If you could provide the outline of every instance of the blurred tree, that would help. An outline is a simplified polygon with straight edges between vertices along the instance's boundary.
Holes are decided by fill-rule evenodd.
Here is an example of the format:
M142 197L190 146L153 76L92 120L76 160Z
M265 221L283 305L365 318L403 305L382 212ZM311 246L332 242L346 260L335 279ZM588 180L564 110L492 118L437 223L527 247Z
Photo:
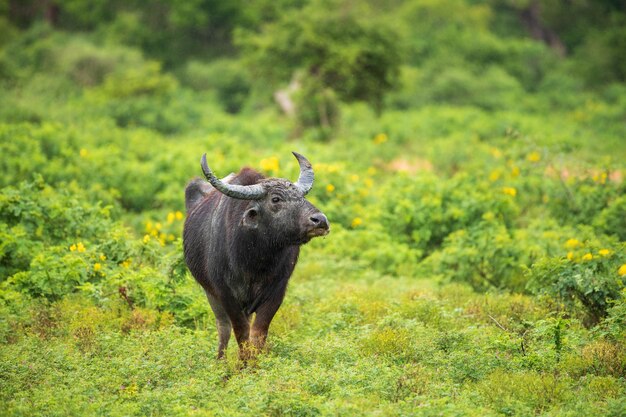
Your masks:
M56 30L87 33L99 44L119 44L139 48L148 57L162 62L165 70L184 67L187 60L204 61L219 59L237 59L239 51L232 41L238 27L248 32L240 38L247 59L262 82L272 81L272 87L287 84L296 72L300 70L302 90L313 92L326 91L324 100L310 100L330 104L329 100L362 100L380 110L384 93L396 85L401 48L407 64L417 68L459 68L467 73L480 74L492 66L498 66L519 81L526 91L536 91L547 71L554 72L555 65L566 73L584 80L586 88L600 88L612 83L626 81L626 2L621 0L258 0L251 2L235 0L0 0L0 44L4 44L19 31L44 22ZM300 94L306 102L308 94Z
M258 22L259 18L243 5L243 0L216 1L212 0L99 0L88 1L76 0L3 0L6 6L0 7L0 13L6 13L12 23L22 28L26 28L38 21L44 20L59 29L75 31L95 31L105 38L128 45L140 47L150 57L163 61L166 67L175 66L191 56L202 56L211 57L233 53L232 40L232 30L239 25L247 26L252 22Z
M241 31L237 42L243 48L244 57L258 80L274 88L289 83L295 76L302 87L296 95L296 114L301 116L300 121L305 127L312 124L323 127L331 127L337 118L335 100L349 101L364 101L378 111L382 109L384 94L396 86L402 59L397 35L384 19L374 17L366 6L339 0L317 0L303 8L283 14L279 20L262 26L259 32Z
M519 15L520 19L533 38L540 40L547 44L560 56L565 56L566 52L566 47L560 37L551 27L543 16L542 6L539 0L525 0L519 11Z
M139 47L149 56L163 62L166 68L177 66L190 57L214 57L233 53L231 35L234 27L245 22L243 10L242 0L222 1L200 0L131 0L120 7L114 20L101 28L104 36L115 41Z
M563 57L567 55L574 57L571 71L583 76L589 86L595 86L626 81L625 54L626 46L626 2L619 0L607 0L601 1L585 0L489 0L489 4L499 17L514 14L534 39L541 40Z

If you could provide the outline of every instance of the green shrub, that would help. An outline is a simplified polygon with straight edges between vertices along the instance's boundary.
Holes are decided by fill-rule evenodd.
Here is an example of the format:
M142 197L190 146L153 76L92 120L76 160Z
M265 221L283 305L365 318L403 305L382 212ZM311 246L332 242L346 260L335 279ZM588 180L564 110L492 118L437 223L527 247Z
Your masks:
M427 253L440 246L447 236L455 231L468 228L482 222L484 218L495 219L510 223L517 210L515 199L516 190L510 187L493 190L492 185L482 182L477 183L475 177L459 176L443 183L431 175L425 175L417 178L400 177L388 183L381 195L396 195L396 198L383 199L380 222L389 230L392 235Z
M477 224L470 228L457 230L446 237L440 250L431 255L425 262L427 270L444 277L448 281L469 283L475 290L484 291L490 288L507 289L518 291L524 290L525 282L522 263L523 251L519 242L514 241L505 226L496 221L488 220Z
M125 67L136 67L145 65L144 61L139 51L128 48L98 45L83 39L75 38L64 44L58 46L55 55L56 65L62 73L66 74L75 82L80 86L89 87L101 84L111 74L120 70Z
M215 91L218 99L226 111L230 113L237 113L242 110L250 93L251 85L249 75L237 60L222 59L205 63L197 61L192 61L188 62L183 72L182 79L185 85L200 91L206 90Z
M170 75L161 73L161 64L155 61L148 61L139 66L133 66L129 68L121 68L105 77L103 84L99 90L106 98L113 99L119 99L149 95L159 96L168 94L175 90L178 84L177 80Z
M568 311L574 314L582 307L588 324L596 324L605 317L612 302L621 300L624 282L618 271L621 265L626 263L626 253L624 244L607 239L604 244L595 239L582 241L572 238L566 241L564 247L569 251L566 256L547 257L538 260L528 272L529 279L528 288L536 294L545 294L564 304Z
M554 217L564 223L577 224L593 224L595 218L600 215L606 208L607 212L598 221L601 227L611 227L613 222L621 221L612 217L617 214L613 211L619 209L622 200L616 200L623 195L626 189L624 184L609 180L607 172L600 172L594 175L579 177L572 177L559 187L552 187L549 191L549 198L548 205ZM608 209L609 204L617 204L614 209ZM609 233L620 233L618 228Z
M62 297L75 291L76 288L87 281L90 274L90 268L83 257L78 254L69 253L65 247L55 247L37 255L31 261L29 270L16 273L5 282L9 287L32 297L44 297L52 301L61 299Z
M337 257L359 261L384 274L399 275L413 274L419 258L420 252L409 247L405 244L397 242L380 227L370 226L362 228L357 227L350 231L337 227L333 227L333 235L337 235L337 240L327 242L322 250Z
M3 236L3 242L0 246L0 276L7 277L18 271L27 271L31 261L37 256L44 257L39 259L41 275L46 273L45 260L52 261L60 255L59 249L52 254L40 253L46 245L62 245L67 248L71 243L101 237L111 225L109 208L99 206L70 193L47 186L40 177L33 182L24 182L17 187L6 187L0 191L0 232ZM74 276L78 281L83 279L83 272L74 272ZM68 258L67 261L77 267L78 259ZM63 274L59 273L54 279L63 280Z
M607 319L601 324L600 333L609 337L617 341L626 339L626 288L621 290L621 296L614 300L610 300L610 305L607 311L608 315Z
M496 109L503 106L510 107L515 104L522 90L517 80L498 67L483 69L478 73L474 73L462 67L454 67L442 69L437 65L426 69L423 81L420 90L424 96L424 102L432 102L443 103L460 106L475 106L487 109Z
M598 214L594 220L593 225L600 230L609 235L615 235L622 241L626 241L626 216L623 215L626 213L626 195L618 197L612 201Z

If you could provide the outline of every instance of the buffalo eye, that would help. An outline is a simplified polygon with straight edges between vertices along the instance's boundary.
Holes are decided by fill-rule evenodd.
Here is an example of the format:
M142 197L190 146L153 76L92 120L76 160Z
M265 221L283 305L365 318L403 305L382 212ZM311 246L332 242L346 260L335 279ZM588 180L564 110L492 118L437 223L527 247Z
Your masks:
M272 203L277 203L281 201L281 199L279 197L275 196L271 199Z
M250 218L255 218L258 214L257 210L255 209L249 209L247 213Z

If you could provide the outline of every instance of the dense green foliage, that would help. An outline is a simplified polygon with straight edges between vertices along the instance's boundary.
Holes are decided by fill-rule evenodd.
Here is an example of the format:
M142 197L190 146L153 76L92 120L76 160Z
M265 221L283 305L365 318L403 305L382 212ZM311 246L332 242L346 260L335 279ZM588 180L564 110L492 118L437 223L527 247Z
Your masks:
M296 0L246 2L232 1L0 1L0 411L0 415L419 415L622 416L626 411L626 119L624 8L617 2L414 0L400 2ZM305 246L284 303L270 329L269 350L242 367L233 342L226 361L216 361L217 334L208 303L183 263L181 238L185 183L200 174L199 157L206 151L213 170L223 176L247 164L269 175L295 179L298 171L292 149L312 160L317 178L309 199L328 216L333 231ZM297 111L293 118L281 113L271 95L296 79L300 85L293 98Z

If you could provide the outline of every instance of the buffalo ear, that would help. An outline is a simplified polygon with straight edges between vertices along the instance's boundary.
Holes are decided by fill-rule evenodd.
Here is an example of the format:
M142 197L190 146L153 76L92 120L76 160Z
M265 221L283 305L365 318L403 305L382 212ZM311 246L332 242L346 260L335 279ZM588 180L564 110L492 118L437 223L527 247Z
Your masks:
M256 204L250 207L245 211L243 216L241 220L241 223L244 227L255 228L258 226L258 221L260 213L259 208Z

